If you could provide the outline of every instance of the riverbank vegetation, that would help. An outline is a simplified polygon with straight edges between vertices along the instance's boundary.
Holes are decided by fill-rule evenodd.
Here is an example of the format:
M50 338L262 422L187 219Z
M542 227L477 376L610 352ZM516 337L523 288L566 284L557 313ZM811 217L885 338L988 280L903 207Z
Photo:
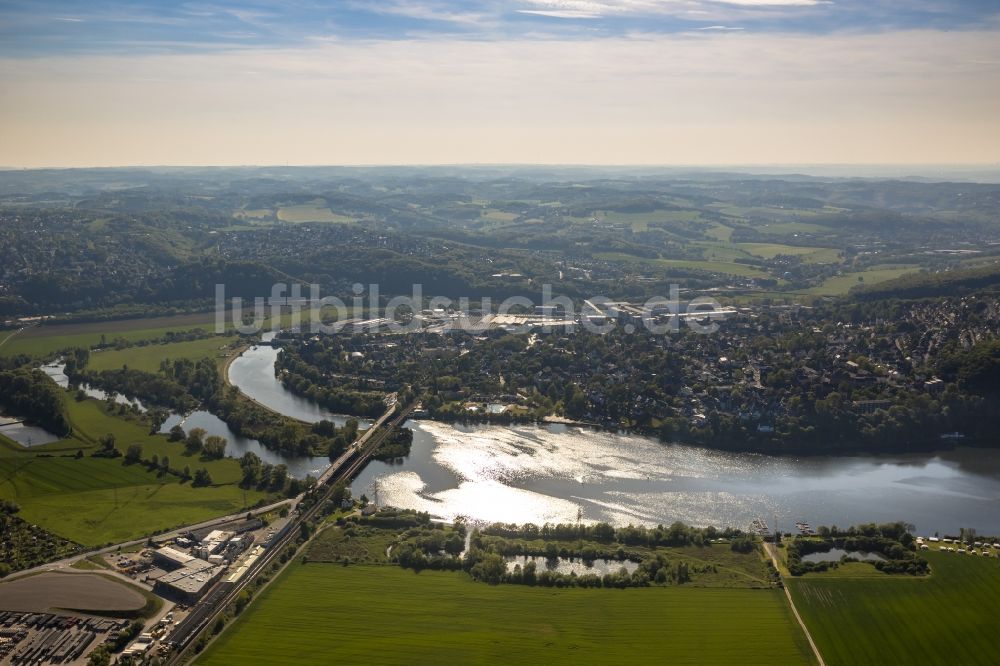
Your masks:
M916 543L906 524L900 523L891 523L881 525L867 524L840 530L833 528L822 528L822 536L810 537L798 537L784 541L786 564L791 575L796 576L835 569L840 565L860 561L851 554L879 556L874 560L867 563L877 571L888 574L927 575L930 571L928 562L917 553ZM826 553L836 548L847 552L838 560L805 561L802 557L814 553Z
M431 570L464 571L474 580L490 584L515 584L546 587L633 587L687 585L706 587L772 587L776 582L776 574L753 539L741 531L693 528L679 523L659 528L629 527L616 529L607 524L513 525L494 524L467 533L463 522L450 525L432 521L427 513L383 509L371 515L342 518L315 538L307 554L308 561L330 561L342 563L394 564L414 571Z
M126 367L96 371L89 370L89 364L95 356L82 351L70 354L66 372L72 381L87 383L105 390L185 413L200 407L208 409L222 420L239 436L257 440L264 446L289 455L340 455L358 434L356 420L340 429L329 421L307 424L279 414L256 403L225 382L222 374L224 367L217 358L203 355L204 347L177 343L163 345L158 351L158 368L155 373ZM235 340L224 346L230 351L225 358L230 358ZM386 408L380 398L381 411ZM213 347L220 351L214 340Z
M61 436L69 435L72 428L60 395L62 391L45 375L27 367L21 367L16 369L0 372L0 406L11 414L37 424L56 435Z

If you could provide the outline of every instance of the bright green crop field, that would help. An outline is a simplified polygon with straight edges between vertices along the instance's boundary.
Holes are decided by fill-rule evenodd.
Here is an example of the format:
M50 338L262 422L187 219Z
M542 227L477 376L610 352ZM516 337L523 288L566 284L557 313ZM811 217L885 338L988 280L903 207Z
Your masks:
M996 641L1000 603L1000 558L924 552L932 567L932 576L921 578L894 576L853 578L810 574L798 579L786 579L797 607L828 665L853 664L996 664L998 660Z
M779 589L644 588L618 589L542 588L513 585L492 586L472 581L464 572L412 571L393 566L349 566L294 562L198 659L197 664L212 665L369 663L390 664L557 664L686 663L811 664L811 653Z

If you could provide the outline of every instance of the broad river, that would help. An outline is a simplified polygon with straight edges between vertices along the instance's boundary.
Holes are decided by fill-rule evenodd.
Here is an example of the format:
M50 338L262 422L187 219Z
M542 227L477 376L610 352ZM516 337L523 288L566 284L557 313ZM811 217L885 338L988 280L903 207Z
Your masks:
M844 526L861 522L903 520L915 524L919 533L955 533L961 526L974 527L982 534L1000 534L1000 449L967 449L901 456L793 457L721 452L682 445L667 445L645 437L562 426L463 426L412 420L406 424L415 430L411 456L395 464L371 462L351 485L355 497L364 494L381 505L424 510L444 520L462 516L475 521L546 522L585 520L654 525L679 520L690 524L745 527L757 516L786 531L794 531L794 522ZM263 344L248 350L229 366L229 380L255 401L282 413L311 423L326 418L342 424L345 419L288 392L274 376L274 361L279 351ZM199 426L229 439L231 456L251 449L268 462L287 464L294 476L317 475L329 464L325 458L289 458L229 432L224 423L205 411L187 416L185 427ZM183 418L174 415L165 429Z
M415 430L411 456L395 464L371 462L351 485L355 497L364 494L381 505L423 510L445 520L463 516L475 521L546 522L589 520L652 525L680 520L690 524L747 527L755 516L793 532L795 522L845 526L859 522L902 520L914 523L920 533L955 532L962 526L976 527L980 533L1000 534L1000 449L961 449L933 454L875 457L782 457L722 452L681 445L667 445L645 437L588 430L564 426L461 426L412 419L407 425ZM288 392L273 375L277 349L259 345L230 364L229 380L260 403L302 420L341 419Z

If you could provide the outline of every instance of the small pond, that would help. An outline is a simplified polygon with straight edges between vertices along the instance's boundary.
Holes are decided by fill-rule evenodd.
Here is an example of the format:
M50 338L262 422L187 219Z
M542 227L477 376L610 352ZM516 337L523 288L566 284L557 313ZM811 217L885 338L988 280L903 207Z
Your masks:
M26 447L32 447L57 441L61 438L41 427L29 425L12 418L0 417L0 433L10 439Z
M532 561L536 566L536 572L549 571L564 574L576 573L576 575L595 574L600 576L616 573L624 567L630 574L638 569L638 563L627 560L621 561L600 559L590 562L577 558L573 559L563 558L549 558L542 556L506 556L508 571L513 571L516 566L524 567L527 562Z
M872 553L860 551L849 551L838 548L833 548L828 551L811 553L800 558L804 562L839 562L844 555L861 561L875 562L873 561L884 561L885 557L878 553Z

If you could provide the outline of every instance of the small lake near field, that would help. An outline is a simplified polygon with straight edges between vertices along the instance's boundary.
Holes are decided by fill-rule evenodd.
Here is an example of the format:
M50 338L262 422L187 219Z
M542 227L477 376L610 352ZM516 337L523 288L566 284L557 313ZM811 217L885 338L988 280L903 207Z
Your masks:
M0 416L0 434L12 440L25 447L32 447L57 441L61 438L41 427L24 424L17 419Z
M604 520L615 525L684 523L748 529L753 518L761 517L773 528L794 532L794 522L846 527L852 524L901 520L915 524L919 534L957 532L960 526L975 527L982 534L1000 534L1000 450L970 449L897 456L801 457L732 453L656 441L645 437L562 426L464 426L412 419L407 425L415 430L411 456L395 463L371 462L354 481L352 491L356 497L365 494L379 505L420 510L447 521L461 516L479 522L547 523Z
M56 384L62 388L69 388L69 378L64 374L65 367L65 363L58 361L46 365L42 365L39 369L52 379ZM100 389L84 383L79 385L77 388L82 391L86 396L103 401L110 397L108 393ZM121 394L115 393L112 400L117 404L122 404L135 407L141 411L145 412L146 408L140 400L136 398L129 398Z
M168 433L173 426L179 425L187 432L195 428L203 428L208 435L221 436L227 440L226 453L227 457L240 458L245 452L253 452L265 463L286 465L291 476L302 479L309 475L317 478L331 463L325 456L291 456L265 447L257 440L239 436L222 420L208 411L198 410L186 415L172 412L160 428L159 433ZM60 439L43 430L20 425L4 426L0 418L0 431L24 446L33 446L51 442ZM69 381L64 372L65 364L60 361L39 367L43 372L62 388L69 387ZM109 395L103 390L83 384L79 388L89 397L104 401ZM134 405L143 412L147 408L137 399L130 399L120 394L113 394L114 401L119 404Z
M587 562L580 559L554 558L549 558L542 556L505 556L508 571L513 571L518 565L523 569L526 563L530 561L535 563L537 573L549 571L567 575L571 573L578 575L592 574L600 576L617 573L623 568L630 574L638 569L638 563L627 560L620 561L599 559L591 562Z
M885 557L878 553L871 553L860 551L848 551L838 548L833 548L825 552L816 552L801 556L802 562L838 562L844 555L862 561L874 562L877 561L884 561Z

